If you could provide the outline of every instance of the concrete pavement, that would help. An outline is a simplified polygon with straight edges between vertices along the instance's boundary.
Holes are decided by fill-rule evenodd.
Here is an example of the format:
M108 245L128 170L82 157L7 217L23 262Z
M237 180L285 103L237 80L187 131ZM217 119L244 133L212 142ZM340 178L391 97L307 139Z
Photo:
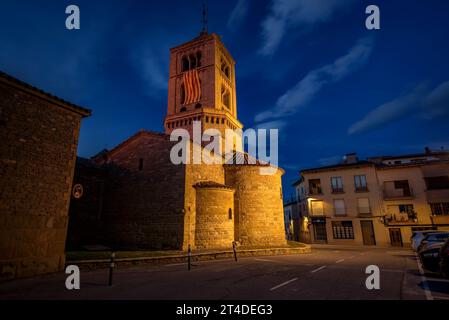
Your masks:
M347 248L315 248L310 254L240 258L238 262L231 260L220 260L197 262L189 272L184 263L167 264L115 270L113 287L107 287L108 270L81 271L81 290L66 290L65 285L66 274L62 273L0 284L0 299L178 299L182 300L199 299L369 299L449 299L449 281L432 274L421 274L415 255L409 249ZM377 265L380 269L380 290L368 290L365 285L366 277L365 270L368 265Z

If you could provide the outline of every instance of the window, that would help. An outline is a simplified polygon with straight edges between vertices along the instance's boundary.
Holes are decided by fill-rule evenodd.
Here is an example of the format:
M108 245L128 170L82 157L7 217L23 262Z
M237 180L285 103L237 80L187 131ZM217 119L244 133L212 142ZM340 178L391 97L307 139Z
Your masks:
M312 215L316 215L321 216L319 215L324 215L324 212L323 201L319 200L314 200L312 201L311 202L311 210Z
M222 58L221 61L221 70L225 75L229 80L230 78L230 68L226 61Z
M320 179L312 179L310 180L309 181L309 193L312 195L320 194L322 193Z
M354 239L354 233L353 228L352 221L333 221L332 223L333 235L334 239Z
M222 98L222 104L228 109L230 109L230 95L229 90L225 89L227 88L222 87L222 92L221 90Z
M402 189L403 193L403 196L410 196L411 194L410 186L409 185L408 180L402 180L398 181L394 181L394 185L395 189Z
M355 178L354 179L355 191L357 192L361 192L368 191L366 177L365 175L357 175L353 177Z
M197 52L196 54L191 54L187 57L188 56L183 56L181 62L181 71L184 72L189 70L194 69L201 66L201 59L202 57L201 52Z
M229 207L228 213L228 217L231 221L233 217L233 216L231 207L230 209Z
M186 112L187 111L186 107L182 107L180 110L180 112Z
M140 158L139 161L139 171L142 171L143 169L143 160L144 162L143 158Z
M433 215L449 215L449 202L443 202L439 203L430 203L432 214Z
M331 177L331 182L332 192L335 193L342 193L343 191L343 187L342 178L340 177Z
M449 176L440 176L436 177L426 177L425 179L426 185L428 190L449 189Z
M359 198L357 199L358 203L358 210L359 214L367 214L371 213L369 201L369 198Z
M335 215L345 215L346 213L345 208L345 204L343 199L334 199L334 205Z
M415 219L417 218L416 213L415 213L413 204L401 204L397 207L399 208L399 213L406 214L407 214L408 218L411 219Z
M202 107L201 103L197 103L195 106L195 109L197 109Z

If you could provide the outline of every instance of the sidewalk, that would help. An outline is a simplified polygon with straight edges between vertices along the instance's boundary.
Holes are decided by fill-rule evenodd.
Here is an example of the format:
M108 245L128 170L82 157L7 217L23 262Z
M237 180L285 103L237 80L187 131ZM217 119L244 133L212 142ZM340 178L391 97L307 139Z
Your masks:
M386 249L390 250L407 251L413 252L410 247L406 245L403 247L381 246L375 246L345 245L323 244L308 244L310 245L312 249L323 249L336 250L340 249L345 250L357 250L364 249L368 250L377 249L381 249L385 250Z
M188 257L187 251L182 253L173 255L162 255L114 259L115 264L120 267L128 267L145 264L155 264L162 263L166 264L181 263L187 263ZM250 248L246 249L242 247L237 247L237 258L241 257L260 256L282 255L295 254L303 254L312 252L309 244L302 244L299 246L294 246L263 248ZM212 251L200 251L192 252L191 257L191 262L224 259L234 259L234 253L232 250ZM110 263L110 259L92 259L88 260L70 260L66 261L66 265L77 265L80 269L89 270L108 268Z

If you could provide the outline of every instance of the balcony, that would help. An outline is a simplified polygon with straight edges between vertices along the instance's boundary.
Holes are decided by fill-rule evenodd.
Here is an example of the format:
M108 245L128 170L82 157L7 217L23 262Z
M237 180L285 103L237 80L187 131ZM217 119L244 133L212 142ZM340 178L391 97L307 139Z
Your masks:
M323 194L321 188L310 188L307 193L308 196L321 195Z
M344 193L344 189L342 188L332 188L332 193L335 194L340 194Z
M388 225L395 225L410 224L414 224L418 223L417 215L413 213L408 213L402 212L404 213L392 214L387 214L385 217L385 223Z
M362 186L364 187L356 187L355 189L355 193L364 193L369 192L369 190L367 186Z
M384 188L383 192L384 200L399 200L412 199L415 197L414 194L413 189L410 187L402 189L400 189Z

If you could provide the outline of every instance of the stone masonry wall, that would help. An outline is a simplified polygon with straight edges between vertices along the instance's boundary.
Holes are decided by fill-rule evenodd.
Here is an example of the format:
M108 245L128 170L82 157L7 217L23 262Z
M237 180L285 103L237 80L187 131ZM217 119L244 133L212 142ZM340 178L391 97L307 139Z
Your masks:
M197 183L204 181L213 181L217 183L224 184L225 179L224 174L224 169L222 164L193 164L193 160L190 164L185 166L186 173L185 178L185 201L184 205L185 211L185 228L183 249L187 250L189 244L191 245L192 249L195 248L195 230L196 218L195 216L197 199L196 198L196 191L194 187ZM198 146L191 144L191 155L193 155L193 148L198 148ZM212 160L213 156L211 157L207 157L207 159Z
M242 245L272 246L285 245L286 243L284 229L283 206L281 180L282 172L280 169L275 175L261 175L259 171L260 167L253 165L232 165L230 166L225 166L226 174L226 184L235 188L235 198L234 202L235 212L235 237L236 241L240 241Z
M218 188L208 188L196 187L196 218L195 241L196 249L208 249L225 248L230 249L234 240L234 221L233 217L234 203L234 192L232 189ZM229 216L229 210L231 210L231 216Z
M183 211L184 199L185 165L173 165L170 160L170 151L173 144L166 135L148 132L141 132L116 151L112 150L107 163L108 171L108 180L105 186L101 221L104 226L106 238L104 244L119 248L140 249L180 249L183 243L184 231L184 215ZM142 166L140 171L140 161Z
M48 100L4 83L0 81L0 280L10 279L57 271L63 268L65 261L64 251L67 226L67 216L80 127L81 115L61 107Z

